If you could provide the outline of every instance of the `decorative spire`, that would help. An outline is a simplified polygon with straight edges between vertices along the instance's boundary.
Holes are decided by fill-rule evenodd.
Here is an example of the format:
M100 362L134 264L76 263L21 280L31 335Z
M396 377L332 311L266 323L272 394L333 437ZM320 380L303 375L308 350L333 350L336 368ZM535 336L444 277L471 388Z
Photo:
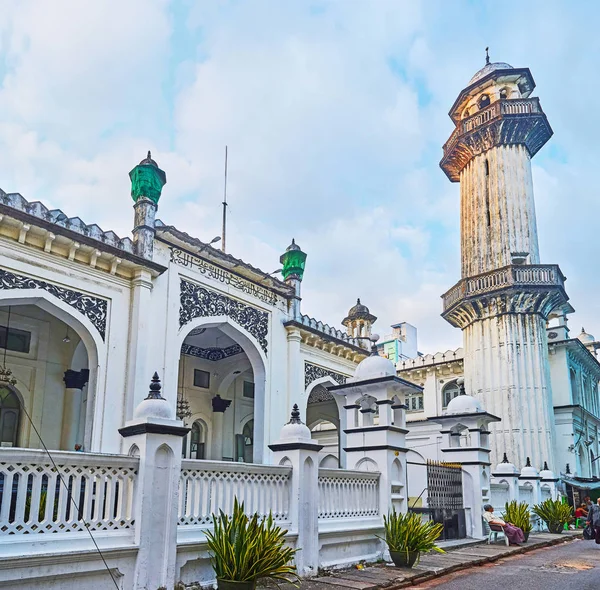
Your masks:
M566 465L566 469L565 473L567 474L571 474L570 466L568 462Z
M584 333L586 333L584 327L582 327L581 331L582 335Z
M489 47L486 47L486 65L490 63L489 52Z
M167 181L165 172L159 168L157 163L152 159L150 150L148 152L147 157L140 162L129 174L131 182L131 196L136 203L142 197L149 199L156 204L158 204L162 190Z
M528 467L531 467L531 462L529 457L527 457L526 460L526 465L524 466Z
M160 380L157 372L155 372L152 378L151 383L149 388L150 390L148 395L146 399L164 399L160 393L162 388Z
M547 461L544 461L543 469L544 471L548 471L549 469L547 463Z
M459 395L466 395L466 390L464 384L464 377L459 377L456 381L456 382L459 387Z
M378 352L377 341L379 340L379 336L378 334L374 334L369 338L371 342L371 355L369 356L379 356L379 350ZM359 301L360 304L360 298L358 301Z
M290 418L289 424L302 424L302 422L300 418L300 413L299 408L297 404L294 404L291 414L291 420Z
M507 457L507 453L505 452L504 451L502 463L509 463L509 461Z

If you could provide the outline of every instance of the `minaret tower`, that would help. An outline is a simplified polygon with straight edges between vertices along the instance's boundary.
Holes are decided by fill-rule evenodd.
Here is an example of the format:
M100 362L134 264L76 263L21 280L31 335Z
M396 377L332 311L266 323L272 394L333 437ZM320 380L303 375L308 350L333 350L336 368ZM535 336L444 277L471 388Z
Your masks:
M538 467L554 456L553 437L554 421L549 371L546 325L549 317L572 311L564 287L565 278L557 265L540 265L531 168L531 159L551 137L553 132L537 98L529 97L536 85L528 68L514 68L506 63L491 63L486 55L486 64L460 93L449 113L456 127L443 149L444 154L440 166L452 182L460 182L462 279L443 296L443 318L463 331L465 358L465 385L467 393L478 399L487 412L502 418L502 422L491 425L491 464L499 464L505 451L519 468L529 456Z

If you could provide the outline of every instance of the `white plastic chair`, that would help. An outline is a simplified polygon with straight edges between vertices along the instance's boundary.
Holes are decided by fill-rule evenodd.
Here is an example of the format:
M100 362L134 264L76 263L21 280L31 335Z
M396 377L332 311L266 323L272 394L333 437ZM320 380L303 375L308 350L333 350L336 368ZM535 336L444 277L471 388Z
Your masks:
M501 535L504 539L505 546L509 546L509 542L508 538L504 533L502 527L498 525L492 525L488 523L484 518L483 521L487 536L487 544L495 543L498 539L498 535Z

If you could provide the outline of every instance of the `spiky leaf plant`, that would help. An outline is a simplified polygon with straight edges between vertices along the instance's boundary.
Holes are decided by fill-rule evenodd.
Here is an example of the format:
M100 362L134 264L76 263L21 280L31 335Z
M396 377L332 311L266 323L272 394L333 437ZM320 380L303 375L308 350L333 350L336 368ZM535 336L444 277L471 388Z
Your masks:
M423 521L420 514L412 513L399 513L394 510L384 517L385 538L382 538L387 544L390 551L395 552L403 552L407 554L416 552L420 554L434 550L440 553L444 553L444 550L436 546L435 542L440 536L443 530L443 525L432 521Z
M218 515L213 514L213 531L206 532L208 548L212 555L212 562L217 578L226 581L242 581L251 582L266 577L298 586L299 579L296 573L296 568L291 562L297 550L285 546L285 536L288 532L275 524L271 512L267 518L262 518L256 513L250 517L244 513L244 505L235 498L233 513L230 517L221 510Z
M548 499L541 503L534 506L533 512L543 520L551 533L561 533L565 525L569 523L573 520L571 507L567 504L563 504L560 500L556 500Z
M505 503L505 510L503 518L506 522L511 523L522 530L525 535L530 532L532 528L531 519L531 514L529 509L529 505L525 502L519 503L515 500Z

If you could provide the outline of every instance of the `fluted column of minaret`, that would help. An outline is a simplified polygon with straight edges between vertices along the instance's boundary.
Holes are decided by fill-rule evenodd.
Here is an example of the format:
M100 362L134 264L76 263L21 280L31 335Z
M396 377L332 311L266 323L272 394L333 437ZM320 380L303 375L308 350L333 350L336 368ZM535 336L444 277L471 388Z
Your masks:
M539 254L530 158L524 145L500 145L473 158L460 174L462 277L469 277L511 264L511 253L529 252L528 264L539 264Z
M488 413L502 417L502 422L491 425L492 439L492 465L501 462L504 451L519 464L527 457L531 457L533 464L541 466L545 460L552 464L553 436L551 428L553 421L550 379L547 357L547 339L544 319L535 314L505 314L475 322L464 329L465 359L465 385L468 392L479 400Z

